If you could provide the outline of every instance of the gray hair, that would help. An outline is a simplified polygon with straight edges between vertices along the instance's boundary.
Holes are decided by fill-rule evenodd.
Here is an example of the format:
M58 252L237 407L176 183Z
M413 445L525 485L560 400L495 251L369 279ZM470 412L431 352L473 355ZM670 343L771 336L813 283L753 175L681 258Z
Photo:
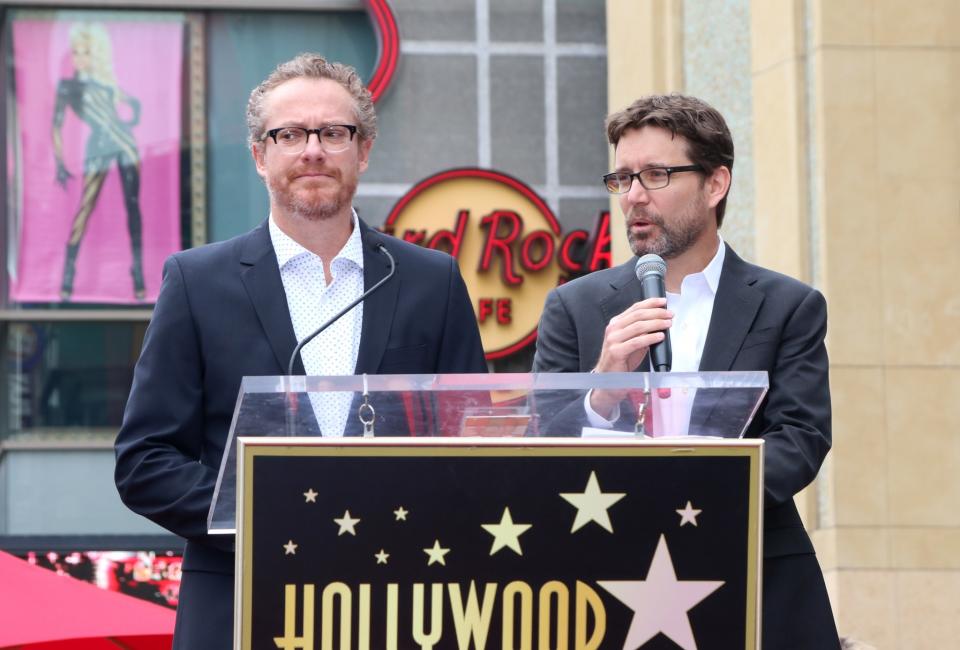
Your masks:
M265 134L264 104L269 93L284 82L299 78L328 79L335 81L348 91L354 101L354 108L359 136L365 140L374 140L377 135L377 119L371 95L354 67L341 63L328 61L318 54L302 53L293 59L277 66L251 93L247 104L246 119L248 130L248 147L261 142Z

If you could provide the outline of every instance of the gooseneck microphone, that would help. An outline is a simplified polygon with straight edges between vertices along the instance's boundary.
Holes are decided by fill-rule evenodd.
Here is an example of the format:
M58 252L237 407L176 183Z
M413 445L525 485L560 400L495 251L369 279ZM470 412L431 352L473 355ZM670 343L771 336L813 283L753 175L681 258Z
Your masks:
M637 261L635 271L637 277L641 284L641 299L659 297L666 298L665 283L666 263L661 257L655 254L646 254ZM672 364L672 350L670 340L669 330L663 330L665 337L663 341L653 344L648 351L652 369L658 372L669 372Z
M292 376L295 361L302 348L360 303L376 291L394 276L396 268L396 264L393 256L382 243L376 243L373 248L387 257L390 265L389 272L384 277L336 314L329 319L318 328L298 342L289 360L288 367L288 376Z

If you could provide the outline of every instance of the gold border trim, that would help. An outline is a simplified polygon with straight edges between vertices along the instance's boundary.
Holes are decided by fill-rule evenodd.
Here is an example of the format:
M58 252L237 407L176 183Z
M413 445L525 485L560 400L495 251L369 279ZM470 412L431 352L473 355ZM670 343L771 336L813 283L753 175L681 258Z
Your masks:
M234 648L250 649L252 621L252 529L244 524L253 521L253 467L258 457L297 457L464 457L477 454L505 457L528 456L572 456L595 457L611 455L641 457L747 457L749 461L749 484L746 601L746 650L758 650L761 626L762 566L763 439L699 439L689 442L678 440L603 440L561 439L419 438L332 439L263 437L239 437L237 479L237 532L234 617Z

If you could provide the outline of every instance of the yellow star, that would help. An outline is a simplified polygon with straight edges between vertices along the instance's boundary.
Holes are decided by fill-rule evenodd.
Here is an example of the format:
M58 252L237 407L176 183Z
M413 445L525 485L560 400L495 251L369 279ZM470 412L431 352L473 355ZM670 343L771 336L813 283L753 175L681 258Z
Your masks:
M316 498L319 494L310 487L307 492L303 493L306 503L316 503Z
M681 516L680 526L690 523L694 525L695 527L698 526L697 517L702 511L701 509L694 509L691 502L688 500L685 509L677 509L675 512Z
M445 566L445 555L450 552L450 549L441 547L438 539L435 542L432 548L424 548L423 550L428 556L428 566L437 563Z
M395 515L397 521L406 521L407 517L408 511L401 506L397 510L393 511Z
M338 524L339 526L338 536L342 535L347 532L355 536L356 534L355 525L360 522L360 518L352 518L348 510L345 510L344 516L341 518L334 518L334 522Z
M382 548L378 553L374 555L377 560L377 564L386 564L389 556Z
M581 493L560 493L561 497L577 508L577 513L570 532L575 532L592 521L596 523L609 532L614 532L607 510L615 503L624 497L626 493L602 493L595 472L591 471L585 491Z
M285 550L285 555L295 555L298 545L291 540L290 540L283 546Z
M518 555L522 555L522 551L520 545L519 536L531 528L531 524L514 524L508 507L505 507L501 520L498 524L484 524L480 526L494 537L490 554L491 556L503 547L508 547L515 551Z

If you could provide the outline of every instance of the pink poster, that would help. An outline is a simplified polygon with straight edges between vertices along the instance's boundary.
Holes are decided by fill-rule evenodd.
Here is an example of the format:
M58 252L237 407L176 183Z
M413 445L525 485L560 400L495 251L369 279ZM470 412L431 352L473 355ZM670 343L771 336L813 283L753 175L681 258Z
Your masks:
M153 302L158 294L164 258L181 248L181 144L183 23L163 21L112 21L90 22L34 18L15 20L12 26L14 80L16 102L14 148L18 203L19 248L11 282L11 301L22 303L53 302L135 304Z

